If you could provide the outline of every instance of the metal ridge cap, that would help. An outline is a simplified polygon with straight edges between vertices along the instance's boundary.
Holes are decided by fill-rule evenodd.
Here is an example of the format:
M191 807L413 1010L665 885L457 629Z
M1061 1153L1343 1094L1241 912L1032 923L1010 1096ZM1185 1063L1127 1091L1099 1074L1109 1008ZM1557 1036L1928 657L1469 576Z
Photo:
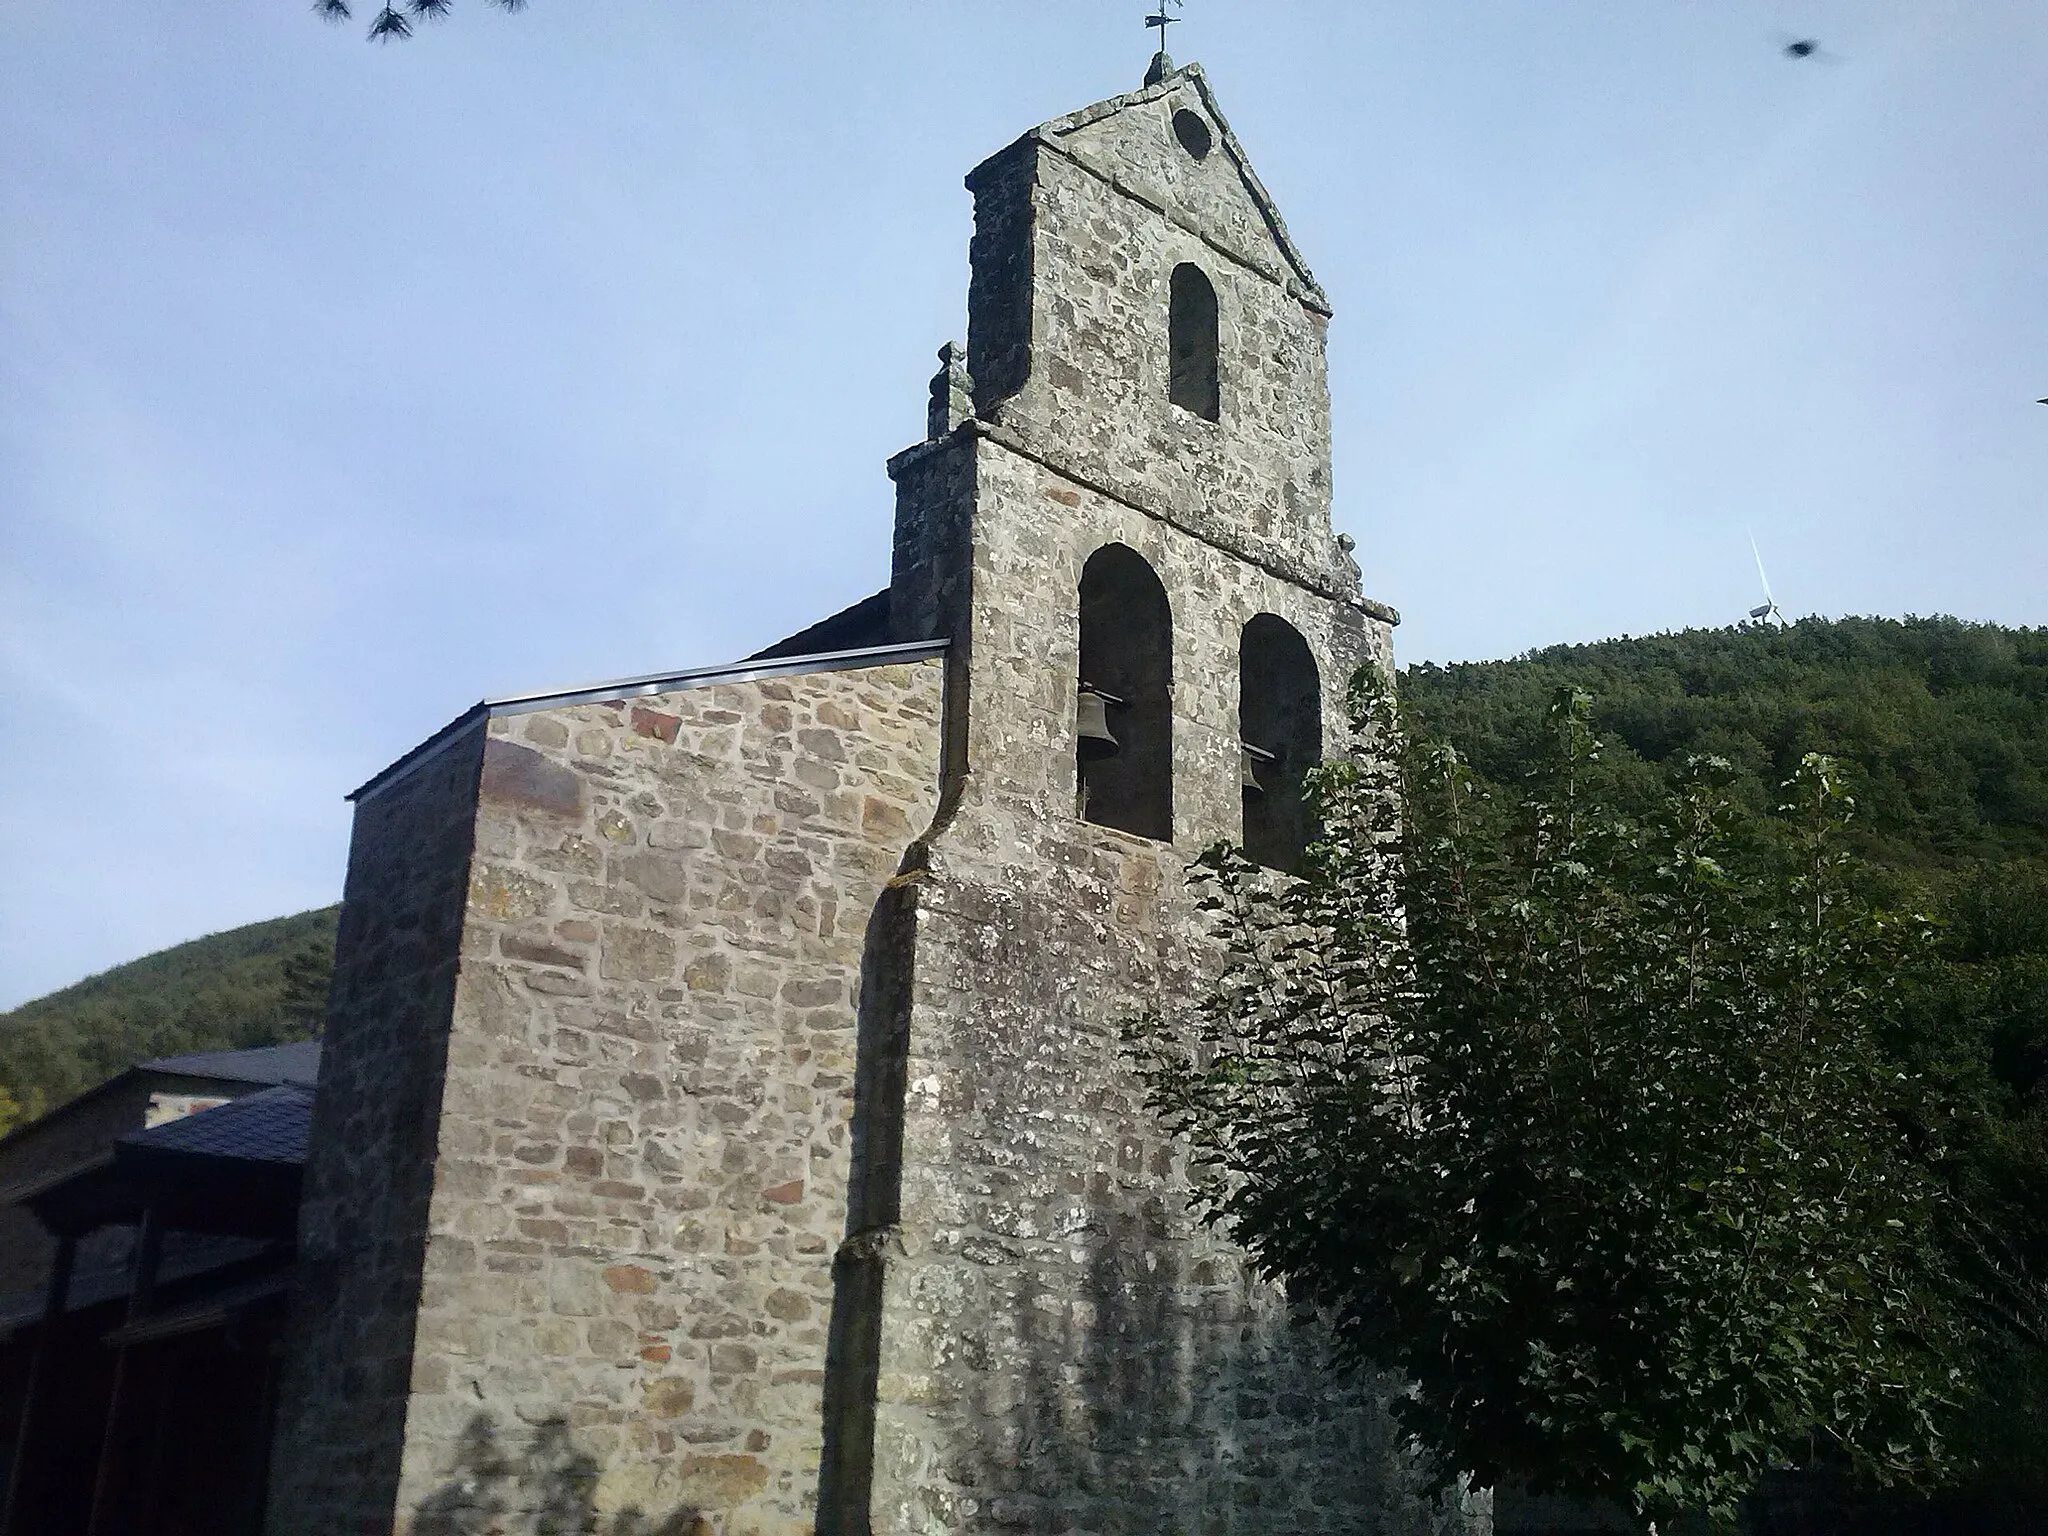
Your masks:
M488 704L481 702L470 707L448 723L402 754L344 796L345 801L360 802L378 791L398 777L425 762L461 736L463 731L489 715Z
M667 691L678 685L695 686L809 672L839 670L893 660L916 660L942 653L949 643L943 638L792 656L768 658L641 675L575 687L537 691L485 700L479 707L492 717L529 712L553 705L621 699Z

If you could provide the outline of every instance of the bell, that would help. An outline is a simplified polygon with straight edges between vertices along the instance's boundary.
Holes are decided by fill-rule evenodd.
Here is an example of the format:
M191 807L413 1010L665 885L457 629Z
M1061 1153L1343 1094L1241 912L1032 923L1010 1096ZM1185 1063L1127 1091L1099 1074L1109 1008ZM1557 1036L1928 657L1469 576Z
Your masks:
M1100 759L1115 755L1120 749L1120 745L1109 729L1106 711L1106 699L1102 694L1084 688L1077 697L1077 744L1079 755L1089 759Z
M1270 764L1277 761L1277 754L1241 740L1241 792L1249 796L1263 795L1266 791L1264 785L1260 783L1256 771L1259 764Z

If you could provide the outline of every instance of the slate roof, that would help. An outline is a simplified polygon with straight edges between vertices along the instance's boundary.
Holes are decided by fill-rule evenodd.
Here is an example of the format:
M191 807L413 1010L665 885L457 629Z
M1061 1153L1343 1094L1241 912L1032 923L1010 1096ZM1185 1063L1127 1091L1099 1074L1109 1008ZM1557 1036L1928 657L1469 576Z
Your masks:
M302 1165L306 1159L314 1094L309 1087L289 1082L119 1138L117 1146L159 1153L179 1153L251 1162Z
M746 658L756 660L863 649L886 644L890 638L890 590L886 588L805 628Z
M322 1047L318 1040L235 1051L218 1051L154 1059L139 1064L146 1070L232 1082L270 1085L295 1084L311 1087L318 1081Z

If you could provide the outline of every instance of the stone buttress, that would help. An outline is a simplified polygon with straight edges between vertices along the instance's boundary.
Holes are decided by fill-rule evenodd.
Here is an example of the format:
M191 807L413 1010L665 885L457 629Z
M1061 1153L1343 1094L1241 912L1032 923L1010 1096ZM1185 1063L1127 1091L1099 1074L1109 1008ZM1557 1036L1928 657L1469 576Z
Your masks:
M482 706L360 791L300 1230L301 1279L280 1407L268 1530L298 1536L596 1531L608 1536L810 1530L814 1516L832 1259L843 1229L855 1066L855 1001L867 920L936 802L942 646L881 647Z

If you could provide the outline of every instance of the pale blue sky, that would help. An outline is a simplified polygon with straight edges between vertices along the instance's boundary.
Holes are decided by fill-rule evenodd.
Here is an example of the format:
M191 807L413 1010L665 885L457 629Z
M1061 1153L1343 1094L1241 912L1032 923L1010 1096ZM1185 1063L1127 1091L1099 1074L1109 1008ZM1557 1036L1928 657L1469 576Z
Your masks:
M884 583L891 498L881 461L920 434L933 349L963 332L968 168L1035 122L1136 85L1149 55L1140 2L538 0L514 18L473 1L400 47L319 25L299 0L7 0L0 33L0 1007L185 937L334 900L344 871L348 789L480 696L736 657ZM1338 525L1356 535L1368 591L1403 610L1403 660L1494 657L1548 642L1732 621L1757 599L1746 530L1754 528L1786 610L2048 621L2048 202L2048 5L2036 0L1548 0L1321 4L1193 0L1173 51L1200 61L1332 300ZM1828 56L1794 63L1779 44L1809 34Z

